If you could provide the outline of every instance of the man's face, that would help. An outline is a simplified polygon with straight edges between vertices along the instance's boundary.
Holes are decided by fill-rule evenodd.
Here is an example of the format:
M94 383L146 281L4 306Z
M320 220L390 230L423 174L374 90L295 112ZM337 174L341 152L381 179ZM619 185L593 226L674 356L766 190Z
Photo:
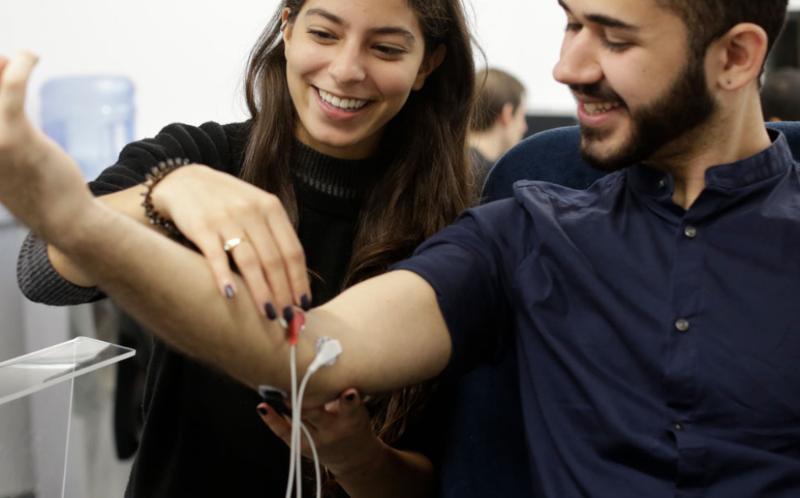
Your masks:
M704 61L692 56L688 46L687 28L679 17L656 4L654 0L559 0L569 19L560 58L554 70L555 79L570 86L578 104L582 153L588 162L604 170L618 169L646 159L656 159L660 153L669 153L669 146L682 139L691 138L691 132L713 115L716 107L706 82Z

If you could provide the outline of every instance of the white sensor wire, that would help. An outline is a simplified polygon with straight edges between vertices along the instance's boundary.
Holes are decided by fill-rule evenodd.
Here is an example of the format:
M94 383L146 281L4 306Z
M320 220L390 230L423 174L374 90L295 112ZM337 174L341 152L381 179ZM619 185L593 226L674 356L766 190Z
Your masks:
M302 408L303 399L308 381L314 372L310 369L309 369L304 376L299 389L297 398L297 409L293 411L293 415L297 412L296 421L299 427L304 429L300 416ZM298 429L296 438L298 449L296 452L297 466L297 479L298 497L302 496L300 494L302 474L300 470L301 460L302 456L299 448L301 448L301 440L300 429ZM320 492L321 483L317 481L317 491ZM310 441L311 441L310 435L306 434ZM318 465L317 460L314 465ZM293 423L293 430L294 428L294 421Z
M286 494L286 498L291 498L292 492L296 490L296 497L302 497L302 471L301 432L307 438L311 450L315 468L316 492L316 497L321 498L322 493L321 469L316 447L313 438L301 419L302 406L306 388L311 377L320 367L332 365L341 353L341 345L338 341L328 338L320 338L316 346L317 354L309 366L298 388L297 381L297 368L296 345L290 346L290 369L292 413L292 428L290 438L290 462Z
M292 427L290 439L290 457L288 479L285 498L291 498L295 481L295 469L296 459L295 452L300 451L295 442L295 432L296 428L295 421L295 414L299 413L296 408L297 384L296 346L292 345L289 352L290 358L290 372L291 392L292 414Z
M314 463L316 486L316 498L322 498L322 491L321 470L320 463L317 451L316 446L312 437L306 426L302 423L301 428L309 443L311 450Z

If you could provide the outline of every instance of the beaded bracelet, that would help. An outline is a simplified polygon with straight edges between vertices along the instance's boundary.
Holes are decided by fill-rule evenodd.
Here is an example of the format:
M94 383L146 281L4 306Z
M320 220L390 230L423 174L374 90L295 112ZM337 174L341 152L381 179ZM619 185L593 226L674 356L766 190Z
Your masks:
M146 190L142 195L144 199L141 205L144 207L145 215L148 219L151 225L159 226L165 230L170 238L183 241L184 237L172 221L160 214L155 208L152 201L152 194L155 187L162 180L170 173L180 167L190 163L189 159L169 159L159 163L154 167L145 176L146 180L144 184Z

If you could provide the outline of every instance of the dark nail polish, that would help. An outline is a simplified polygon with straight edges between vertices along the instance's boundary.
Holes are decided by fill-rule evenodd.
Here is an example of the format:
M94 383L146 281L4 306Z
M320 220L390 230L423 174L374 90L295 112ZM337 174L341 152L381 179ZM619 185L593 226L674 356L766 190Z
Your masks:
M224 290L225 294L228 299L233 299L235 295L235 291L232 285L228 284L230 285L226 285Z
M257 410L262 416L267 416L269 412L265 406L259 406L258 405Z
M267 303L264 305L264 309L267 316L270 320L275 320L277 317L277 313L272 303Z
M303 294L300 299L300 303L301 307L304 311L308 311L311 307L311 301L307 295Z
M291 306L287 306L283 311L283 317L285 321L289 324L291 323L294 317L294 311L292 307Z

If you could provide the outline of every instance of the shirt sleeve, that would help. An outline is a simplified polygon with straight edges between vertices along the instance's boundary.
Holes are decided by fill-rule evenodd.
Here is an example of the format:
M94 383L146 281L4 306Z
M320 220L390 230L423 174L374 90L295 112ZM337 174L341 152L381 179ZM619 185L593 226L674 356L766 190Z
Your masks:
M96 180L88 183L93 195L100 196L120 191L142 183L148 171L162 161L169 159L182 158L236 175L240 169L247 136L249 132L249 122L223 125L209 122L198 127L181 124L172 124L162 129L156 137L131 143L122 149L117 163L104 170ZM77 286L63 278L53 267L48 257L46 244L30 232L21 247L17 262L17 280L22 293L32 301L52 305L72 305L95 301L104 297L103 293L95 287L86 288Z
M452 340L452 356L444 377L456 376L496 357L510 340L511 308L513 272L524 251L524 214L514 199L506 199L469 210L452 225L431 238L417 249L411 258L393 266L392 270L408 270L420 275L433 287Z
M96 287L80 287L63 278L55 269L50 262L47 252L47 244L29 231L21 247L17 262L17 275L19 288L28 299L35 302L58 305L76 305L95 301L105 297Z
M99 196L119 191L144 182L147 173L160 162L170 159L187 159L193 163L203 164L218 170L238 175L240 169L246 137L249 127L249 123L237 123L225 125L209 122L197 127L176 123L163 128L156 137L131 143L123 148L117 163L103 171L97 179L88 185L94 194Z

